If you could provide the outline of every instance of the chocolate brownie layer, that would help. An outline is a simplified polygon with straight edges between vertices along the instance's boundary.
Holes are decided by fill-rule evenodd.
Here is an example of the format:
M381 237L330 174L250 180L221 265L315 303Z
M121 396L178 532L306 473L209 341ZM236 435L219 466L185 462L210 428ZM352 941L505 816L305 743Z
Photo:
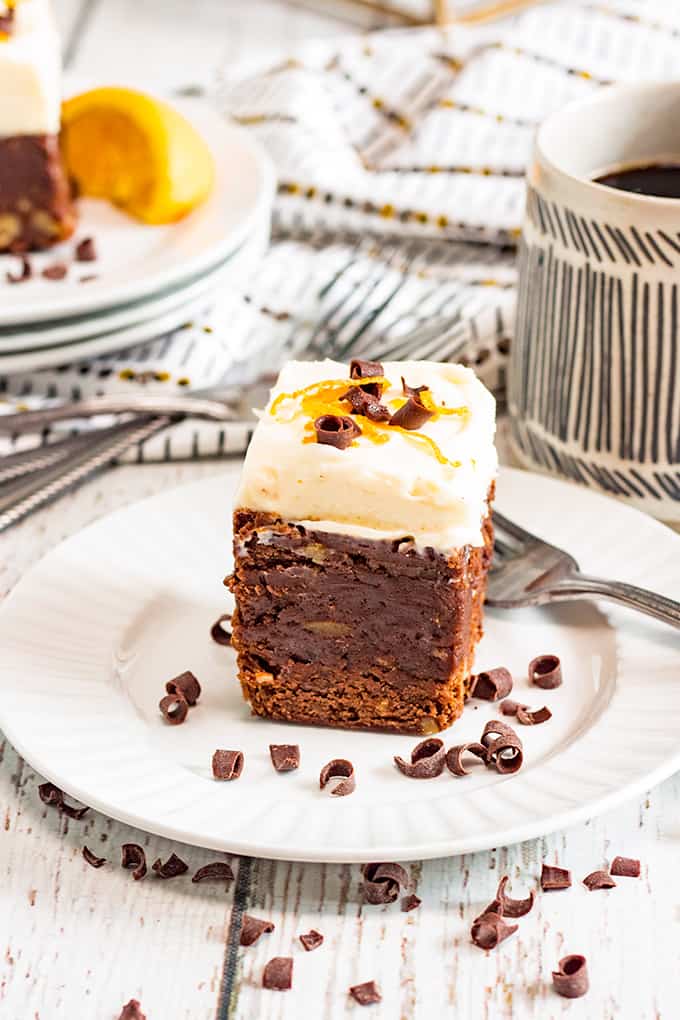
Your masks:
M430 549L419 553L411 541L377 541L314 531L281 521L274 515L241 509L234 514L235 571L229 582L238 603L232 626L243 694L256 714L284 720L350 728L383 729L420 734L433 733L450 725L461 713L469 682L475 646L482 634L482 608L486 576L492 553L492 531L490 517L484 522L484 547L463 547L448 558Z
M48 247L70 236L73 232L76 222L68 183L62 166L57 136L48 135L27 135L0 139L0 251L21 252Z

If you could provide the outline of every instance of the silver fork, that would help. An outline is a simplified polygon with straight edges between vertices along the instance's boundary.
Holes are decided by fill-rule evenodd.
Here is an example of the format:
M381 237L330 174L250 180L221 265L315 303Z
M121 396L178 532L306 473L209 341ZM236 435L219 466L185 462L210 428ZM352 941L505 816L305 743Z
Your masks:
M582 574L576 560L565 551L540 539L494 509L493 518L495 534L493 563L489 574L486 601L488 605L503 608L517 608L544 604L555 601L600 597L614 601L629 608L637 610L680 629L680 603L669 598L623 582L600 579Z

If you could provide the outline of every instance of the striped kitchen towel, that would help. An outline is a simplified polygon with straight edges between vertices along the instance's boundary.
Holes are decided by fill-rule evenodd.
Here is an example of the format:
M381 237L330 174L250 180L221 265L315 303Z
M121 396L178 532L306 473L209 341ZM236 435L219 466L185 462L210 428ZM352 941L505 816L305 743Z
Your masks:
M220 390L248 383L264 372L272 375L289 356L350 358L354 354L463 360L478 367L483 380L500 391L514 325L515 287L514 252L524 212L524 177L536 125L555 108L613 82L676 77L680 61L680 6L663 0L566 0L537 5L513 16L484 25L380 32L337 42L305 43L283 66L265 67L252 55L246 64L224 70L212 96L226 115L247 126L272 154L279 176L272 248L245 294L220 295L195 322L169 336L104 359L28 374L0 377L0 394L9 409L16 403L134 389ZM225 445L214 425L187 423L148 443L143 455L150 459L220 453ZM422 325L440 321L443 331L423 335Z

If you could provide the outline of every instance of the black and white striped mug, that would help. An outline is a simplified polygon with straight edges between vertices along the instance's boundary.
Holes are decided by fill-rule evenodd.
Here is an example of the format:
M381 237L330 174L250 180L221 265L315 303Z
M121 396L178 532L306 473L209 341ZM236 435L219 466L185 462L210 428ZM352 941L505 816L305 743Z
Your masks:
M522 464L551 472L623 498L666 521L680 521L680 199L637 194L596 183L594 179L618 168L662 163L680 165L680 82L606 89L551 116L540 126L528 179L527 201L521 246L517 325L509 372L508 392L514 450Z

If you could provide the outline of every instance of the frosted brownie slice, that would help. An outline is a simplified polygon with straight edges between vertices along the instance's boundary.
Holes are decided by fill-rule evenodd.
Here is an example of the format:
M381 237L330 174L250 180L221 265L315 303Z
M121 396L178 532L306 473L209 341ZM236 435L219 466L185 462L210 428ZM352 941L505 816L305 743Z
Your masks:
M70 236L76 224L68 183L61 162L58 137L60 122L61 88L61 69L59 41L48 0L0 0L0 253L6 251L20 252L47 247Z
M421 362L385 363L354 361L350 366L329 361L286 365L257 426L244 465L234 511L234 573L229 582L236 599L233 633L243 694L255 714L271 718L338 727L382 729L428 735L446 727L460 715L469 685L475 647L482 633L482 606L493 541L489 510L497 467L494 399L470 370L461 366Z

